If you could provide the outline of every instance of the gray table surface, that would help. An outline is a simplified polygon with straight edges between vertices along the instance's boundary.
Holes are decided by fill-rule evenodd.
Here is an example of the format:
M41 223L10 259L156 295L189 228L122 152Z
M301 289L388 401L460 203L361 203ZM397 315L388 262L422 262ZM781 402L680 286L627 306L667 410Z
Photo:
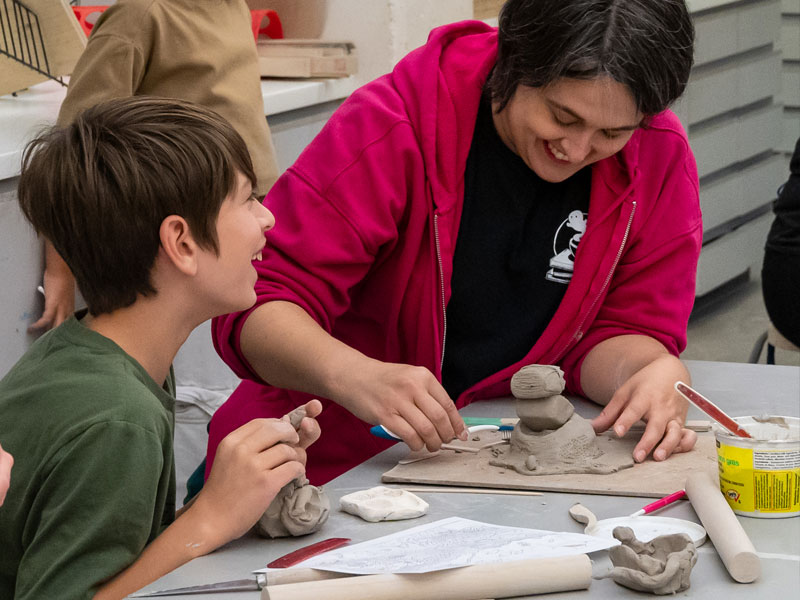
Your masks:
M278 540L264 540L249 534L208 555L194 560L150 585L145 590L164 589L243 578L279 556L314 542L331 537L349 537L356 543L450 516L457 516L495 524L581 533L582 527L568 516L568 507L580 501L602 519L633 513L650 501L642 498L547 492L541 496L514 496L467 494L419 493L430 505L428 514L418 519L394 522L368 523L357 517L338 511L338 499L344 494L379 485L381 474L394 466L408 448L398 444L324 486L335 508L329 520L320 532L307 537ZM752 584L738 584L730 577L709 540L700 548L698 560L691 577L691 588L680 595L699 598L723 597L727 600L762 598L797 598L800 594L800 518L766 519L738 517L762 559L762 576ZM688 361L694 387L733 416L767 413L786 416L800 416L800 367L794 367ZM607 598L644 596L605 579L593 581L588 591L551 594L548 598L586 597ZM461 412L470 416L514 416L510 399L474 403ZM700 522L689 502L679 502L659 511L660 515ZM216 600L257 600L259 591L198 596L180 595L172 598L212 598ZM599 412L597 405L575 398L576 411L590 418ZM591 554L596 574L611 566L605 552ZM706 418L691 406L688 419Z

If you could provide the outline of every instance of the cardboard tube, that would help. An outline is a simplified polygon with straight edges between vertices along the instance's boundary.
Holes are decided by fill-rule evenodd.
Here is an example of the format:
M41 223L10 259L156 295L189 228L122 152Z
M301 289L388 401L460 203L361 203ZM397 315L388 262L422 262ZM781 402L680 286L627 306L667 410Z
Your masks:
M586 554L563 557L525 560L496 564L478 565L420 574L389 574L367 575L322 581L315 581L266 587L262 589L262 600L367 600L403 600L429 598L440 600L477 600L485 598L503 598L564 591L587 589L591 582L591 562Z
M701 521L725 566L733 579L741 583L749 583L754 581L760 576L761 570L760 560L753 545L716 484L708 473L692 473L687 479L685 489L694 509Z
M350 574L333 572L307 568L288 568L284 569L267 571L264 575L265 585L268 586L282 585L310 581L325 580L352 576Z

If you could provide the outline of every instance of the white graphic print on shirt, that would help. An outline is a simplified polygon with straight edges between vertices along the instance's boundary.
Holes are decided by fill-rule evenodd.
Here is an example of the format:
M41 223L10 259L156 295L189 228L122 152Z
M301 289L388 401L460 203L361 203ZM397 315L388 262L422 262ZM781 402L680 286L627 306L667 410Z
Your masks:
M586 229L588 214L574 209L559 226L554 236L553 247L554 256L549 261L550 268L545 275L547 280L559 283L568 284L573 276L575 255L578 244Z

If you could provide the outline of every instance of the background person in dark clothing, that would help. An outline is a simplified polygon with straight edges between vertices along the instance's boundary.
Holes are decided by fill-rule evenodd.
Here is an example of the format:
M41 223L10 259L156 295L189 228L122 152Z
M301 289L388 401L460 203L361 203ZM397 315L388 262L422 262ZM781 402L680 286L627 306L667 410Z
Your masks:
M800 346L800 308L797 303L800 292L800 138L798 138L790 164L790 178L781 188L774 206L775 217L768 235L762 271L762 287L765 304L771 322L779 332L796 346Z

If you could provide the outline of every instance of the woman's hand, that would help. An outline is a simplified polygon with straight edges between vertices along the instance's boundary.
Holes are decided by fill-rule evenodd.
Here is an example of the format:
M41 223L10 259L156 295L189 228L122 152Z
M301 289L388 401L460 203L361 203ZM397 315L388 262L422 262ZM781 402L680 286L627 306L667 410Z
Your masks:
M677 358L664 353L632 375L614 394L599 416L591 422L598 434L613 426L614 431L619 438L626 434L632 425L642 418L647 424L641 439L634 449L633 458L641 463L654 448L653 458L658 461L664 460L676 452L685 452L692 449L696 441L696 433L683 428L689 404L673 389L675 381L689 379L684 364Z
M345 369L346 377L338 387L344 391L335 400L359 418L369 423L382 425L398 436L413 450L419 450L425 447L432 452L438 450L442 444L457 438L465 440L467 436L466 428L452 400L431 372L423 367L377 361L361 356L359 360L359 368Z
M640 419L647 421L645 431L633 452L634 459L641 463L652 451L655 460L664 460L674 453L692 450L696 441L696 433L683 428L689 404L674 389L674 383L679 380L690 382L690 376L683 363L677 357L670 355L660 342L645 335L622 335L601 341L588 353L581 367L581 383L584 393L595 402L606 405L600 415L591 422L598 434L612 427L620 438Z
M362 420L372 424L381 424L397 435L416 451L424 446L433 451L455 438L466 439L466 428L451 399L433 374L424 367L384 362L369 357L331 336L301 307L286 301L273 301L256 308L247 319L241 332L241 347L244 355L263 380L275 386L301 391L332 400Z

